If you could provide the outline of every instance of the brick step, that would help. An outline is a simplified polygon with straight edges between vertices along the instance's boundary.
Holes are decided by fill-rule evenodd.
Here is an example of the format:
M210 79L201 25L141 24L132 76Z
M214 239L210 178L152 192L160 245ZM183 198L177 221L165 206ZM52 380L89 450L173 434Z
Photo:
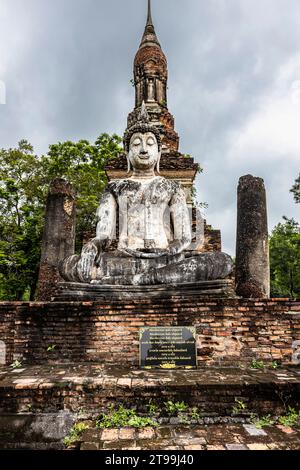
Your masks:
M198 426L164 426L157 428L150 427L138 430L132 428L110 429L99 430L92 425L82 436L77 448L81 450L97 450L101 451L118 450L207 450L300 450L300 435L299 428L293 429L281 426L272 425L259 430L253 425L222 425Z
M21 369L13 370L7 367L0 367L0 413L56 413L64 411L75 413L81 410L92 415L98 413L110 404L124 404L130 407L136 407L140 413L145 413L150 400L160 405L167 400L184 401L191 407L198 407L202 416L230 417L237 400L241 400L245 403L248 412L279 414L284 410L286 405L296 406L300 399L300 369L296 368L259 370L246 369L206 368L189 371L176 370L170 371L143 371L126 367L106 367L100 364L55 364L44 366L25 366Z

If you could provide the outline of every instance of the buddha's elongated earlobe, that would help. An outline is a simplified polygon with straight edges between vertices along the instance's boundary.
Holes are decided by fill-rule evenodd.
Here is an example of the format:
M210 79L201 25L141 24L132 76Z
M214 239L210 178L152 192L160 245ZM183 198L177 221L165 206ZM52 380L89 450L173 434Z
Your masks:
M161 152L160 150L156 166L156 170L159 175L160 172L160 162L161 156Z
M129 157L127 157L127 173L128 175L131 171L131 165Z

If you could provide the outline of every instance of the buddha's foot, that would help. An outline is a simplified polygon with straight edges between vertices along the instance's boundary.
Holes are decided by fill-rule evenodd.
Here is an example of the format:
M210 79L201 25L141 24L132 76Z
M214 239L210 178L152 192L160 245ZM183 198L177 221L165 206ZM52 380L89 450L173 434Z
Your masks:
M233 262L229 254L218 252L200 254L186 259L178 263L173 264L142 274L134 276L132 284L139 285L172 284L182 284L221 279L224 279L229 276L233 269Z

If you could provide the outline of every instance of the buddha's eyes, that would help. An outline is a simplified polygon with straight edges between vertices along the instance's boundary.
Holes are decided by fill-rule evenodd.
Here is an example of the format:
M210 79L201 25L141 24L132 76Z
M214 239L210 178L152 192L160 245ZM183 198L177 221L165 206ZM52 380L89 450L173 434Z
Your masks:
M134 139L133 138L132 145L133 147L137 147L141 146L143 141L142 140L142 139L138 137ZM147 146L151 146L155 145L155 139L152 137L148 137L148 138L145 142Z

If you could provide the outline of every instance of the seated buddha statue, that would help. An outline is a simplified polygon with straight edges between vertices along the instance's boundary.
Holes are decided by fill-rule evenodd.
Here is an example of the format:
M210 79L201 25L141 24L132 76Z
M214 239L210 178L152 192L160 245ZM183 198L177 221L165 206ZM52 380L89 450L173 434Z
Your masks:
M133 172L130 177L109 182L103 194L97 213L97 221L96 237L84 246L80 255L74 255L67 258L60 264L60 272L63 278L70 282L109 285L143 285L195 283L199 281L224 279L231 273L233 266L231 256L221 252L201 253L189 250L192 240L192 225L184 191L179 183L159 176L159 165L161 153L161 141L159 129L149 123L149 118L144 104L138 122L125 133L124 142L128 163L128 173ZM109 247L116 238L117 220L119 232L117 249L113 252Z

